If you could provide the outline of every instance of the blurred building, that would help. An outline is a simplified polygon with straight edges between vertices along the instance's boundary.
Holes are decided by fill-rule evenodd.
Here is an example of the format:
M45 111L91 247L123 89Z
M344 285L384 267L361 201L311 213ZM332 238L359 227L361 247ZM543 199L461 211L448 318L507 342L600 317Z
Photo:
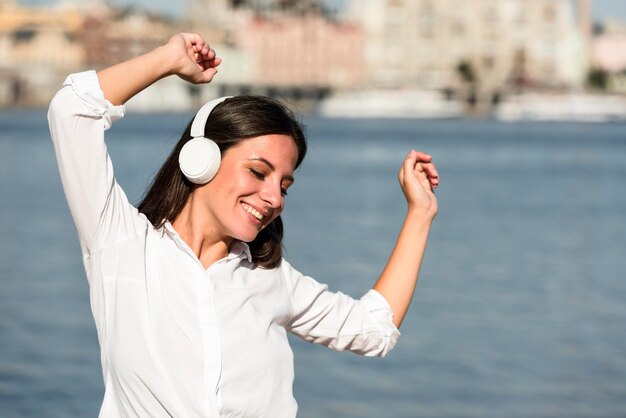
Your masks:
M86 66L97 68L103 68L139 55L149 51L161 45L180 29L176 23L162 17L131 9L115 9L107 8L94 13L89 11L85 13L85 30L82 34L82 41L84 46Z
M454 88L469 81L481 90L495 91L516 85L563 87L583 86L586 72L586 55L584 37L577 24L571 2L567 0L354 0L349 4L348 17L362 26L365 34L364 53L366 65L368 85L391 87Z
M362 84L365 75L362 55L354 52L362 50L363 40L361 31L355 26L342 23L331 22L316 14L301 16L290 16L277 20L262 18L251 18L237 33L237 45L247 53L253 64L255 82L271 85L307 85L343 88Z
M608 22L605 26L603 31L593 39L591 50L591 60L593 68L604 71L608 74L609 80L608 88L613 91L626 93L626 25L615 22Z
M280 88L288 87L325 89L350 87L362 84L365 75L362 56L363 36L359 27L332 19L319 1L309 0L191 0L189 19L194 27L212 26L199 32L205 34L213 32L213 39L218 41L215 46L219 54L223 47L238 49L245 58L246 80L240 76L240 80L249 84ZM238 72L224 60L223 69ZM220 75L216 80L216 85L225 82Z
M348 6L341 21L325 8L323 0L187 0L188 13L183 21L174 21L138 10L111 8L105 0L66 0L56 7L22 8L13 0L0 0L0 105L46 104L67 73L84 69L99 69L151 50L181 30L200 32L223 59L218 76L210 85L199 87L177 82L176 78L167 78L132 100L130 105L145 110L187 109L218 95L256 93L315 103L330 92L369 90L375 96L388 89L437 93L420 97L419 101L437 102L442 96L447 103L461 98L468 102L497 103L505 95L528 88L568 89L583 87L591 59L594 67L611 73L613 86L626 85L626 29L613 24L600 36L591 41L590 0L559 0L346 0ZM365 101L362 96L349 96L355 103Z
M49 9L20 7L13 1L5 1L0 2L0 105L41 104L47 103L62 81L65 74L72 69L80 68L85 63L85 54L80 39L84 23L82 15L75 9Z
M252 16L276 19L291 15L300 15L313 13L324 14L325 10L321 1L317 0L189 0L187 18L195 26L226 32L234 31Z
M599 68L603 69L611 73L626 71L626 25L615 22L608 22L603 31L594 38L591 52L592 62L593 66Z

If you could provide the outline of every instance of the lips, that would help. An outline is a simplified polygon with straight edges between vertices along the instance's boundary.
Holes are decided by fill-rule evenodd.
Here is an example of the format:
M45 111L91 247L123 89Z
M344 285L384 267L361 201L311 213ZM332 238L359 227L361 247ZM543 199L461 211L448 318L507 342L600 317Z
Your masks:
M243 208L247 213L251 215L260 222L262 222L266 217L266 215L264 215L256 209L249 205L245 203L241 203Z

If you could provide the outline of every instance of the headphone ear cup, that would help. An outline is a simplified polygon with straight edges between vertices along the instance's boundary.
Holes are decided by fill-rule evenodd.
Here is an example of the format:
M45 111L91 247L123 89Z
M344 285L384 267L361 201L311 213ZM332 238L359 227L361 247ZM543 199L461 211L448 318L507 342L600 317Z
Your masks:
M179 154L179 165L181 170L187 179L193 183L198 184L205 184L212 180L216 174L219 168L221 160L221 153L217 144L213 141L204 137L196 137L185 143Z

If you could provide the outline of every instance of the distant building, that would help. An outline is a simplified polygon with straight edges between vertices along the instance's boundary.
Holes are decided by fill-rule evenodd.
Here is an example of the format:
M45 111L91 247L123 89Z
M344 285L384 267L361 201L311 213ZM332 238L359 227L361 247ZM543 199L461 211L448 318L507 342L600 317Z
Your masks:
M626 25L614 22L610 22L605 25L604 31L594 38L591 45L591 60L593 68L606 71L609 75L609 83L608 87L611 91L626 93Z
M365 75L362 58L363 42L362 30L355 25L338 22L328 17L320 1L304 0L191 0L188 18L192 27L204 34L215 47L218 53L224 49L242 65L237 68L224 60L224 67L238 76L217 77L214 83L219 84L230 81L255 85L284 87L290 86L349 87L362 84ZM234 50L241 53L233 56Z
M626 71L626 25L614 23L608 23L604 31L593 39L591 54L593 66L607 71L611 73L616 73Z
M361 30L353 25L342 23L332 22L317 14L300 16L289 16L276 20L261 18L251 18L243 27L239 28L236 43L251 59L255 82L267 85L309 85L342 88L361 85L364 79L365 70L362 56L359 52L363 47L363 39Z
M89 67L102 68L134 57L160 46L179 30L179 25L162 17L147 14L143 12L131 10L108 9L99 13L88 13L85 17L85 25L86 29L82 35L82 41L84 46L86 63Z
M30 105L47 103L69 70L79 68L84 64L85 56L80 39L84 21L80 13L75 10L28 8L17 6L13 1L3 1L0 5L0 105Z
M414 86L443 89L459 85L470 69L478 88L494 91L511 85L560 86L582 86L586 72L585 43L579 29L569 0L353 0L348 10L348 17L362 26L365 34L364 51L368 84L377 86L398 87ZM462 66L466 74L459 74Z
M146 52L164 43L171 36L181 30L177 24L166 19L137 11L113 9L99 0L85 0L81 2L68 2L56 7L27 8L18 6L12 1L3 0L0 4L0 105L46 105L67 74L85 69L100 69ZM151 103L166 103L174 108L186 107L191 100L185 92L168 93L172 89L162 88L156 91L164 91L162 101L146 100Z

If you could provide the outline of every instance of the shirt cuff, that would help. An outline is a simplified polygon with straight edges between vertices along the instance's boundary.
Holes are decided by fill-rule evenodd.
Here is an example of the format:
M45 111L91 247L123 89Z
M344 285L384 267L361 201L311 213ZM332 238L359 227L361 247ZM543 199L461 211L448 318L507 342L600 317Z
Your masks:
M377 321L380 327L380 333L387 341L387 347L382 354L383 356L394 347L401 334L393 322L393 313L391 308L384 296L374 289L371 289L360 299L365 307L374 317Z
M104 93L101 89L97 75L95 71L92 70L83 72L71 74L67 77L63 85L66 86L71 86L76 95L82 100L88 110L84 116L103 118L105 125L105 130L109 129L114 122L124 117L125 109L124 105L115 106L104 97Z

